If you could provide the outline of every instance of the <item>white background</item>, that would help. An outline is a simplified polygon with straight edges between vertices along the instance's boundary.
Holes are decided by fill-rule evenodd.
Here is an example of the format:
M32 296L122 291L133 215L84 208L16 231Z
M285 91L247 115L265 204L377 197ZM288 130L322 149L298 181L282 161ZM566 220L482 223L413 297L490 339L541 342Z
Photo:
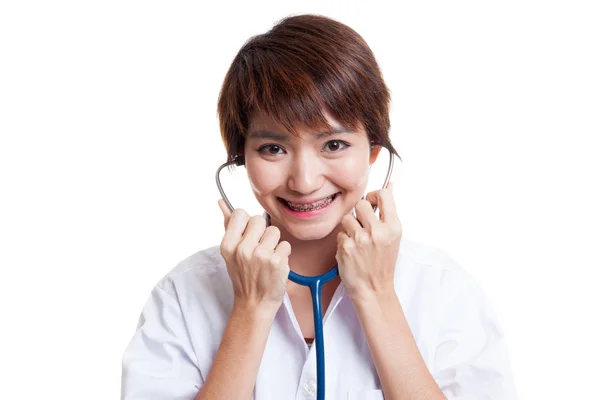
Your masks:
M3 1L0 6L0 250L1 284L0 399L118 399L121 355L133 334L141 309L154 284L181 260L200 249L219 244L223 231L213 171L226 159L216 116L216 99L226 70L241 45L252 35L267 31L276 21L292 13L313 12L336 18L357 30L373 48L392 93L392 140L402 157L392 179L405 236L445 250L477 279L491 299L505 331L518 389L523 399L597 399L600 349L598 270L600 266L599 160L600 108L600 14L595 1L424 1L394 4L371 1L358 4L331 1L253 2L230 2L82 1Z

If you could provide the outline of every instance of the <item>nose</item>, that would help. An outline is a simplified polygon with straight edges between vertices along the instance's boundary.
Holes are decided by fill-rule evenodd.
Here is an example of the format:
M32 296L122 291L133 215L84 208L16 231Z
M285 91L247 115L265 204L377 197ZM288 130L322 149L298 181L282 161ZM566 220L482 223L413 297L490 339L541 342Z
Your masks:
M314 192L321 188L324 182L325 165L318 158L309 152L301 152L296 155L290 165L290 170L288 174L288 188L302 194L309 194Z

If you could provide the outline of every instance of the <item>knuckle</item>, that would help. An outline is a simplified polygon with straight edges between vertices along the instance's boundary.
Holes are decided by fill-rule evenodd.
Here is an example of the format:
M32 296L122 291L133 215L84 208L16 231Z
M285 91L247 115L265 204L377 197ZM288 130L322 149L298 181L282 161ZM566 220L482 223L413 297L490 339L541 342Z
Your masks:
M253 249L248 246L247 244L243 243L241 243L237 248L236 255L241 259L244 261L250 261L252 258L253 253Z
M356 233L355 238L356 243L361 244L366 244L370 242L371 241L371 237L367 232L360 230Z
M276 267L279 266L282 260L282 258L277 254L273 254L270 258L270 263L272 267Z
M386 227L385 232L384 238L389 240L390 241L394 241L392 240L396 239L401 236L402 232L402 230L401 226L399 222L393 222L395 223L391 223Z
M254 257L258 260L262 262L264 262L268 261L272 253L272 250L271 252L267 249L265 247L259 246L254 250Z
M385 233L380 230L375 230L372 234L373 241L376 243L388 242L389 238L390 235L389 235Z
M350 238L345 238L347 239L343 240L341 245L343 250L347 251L352 250L354 247L354 240Z
M222 256L224 257L228 257L232 254L234 249L232 247L231 243L228 241L224 239L223 239L220 245L220 251Z

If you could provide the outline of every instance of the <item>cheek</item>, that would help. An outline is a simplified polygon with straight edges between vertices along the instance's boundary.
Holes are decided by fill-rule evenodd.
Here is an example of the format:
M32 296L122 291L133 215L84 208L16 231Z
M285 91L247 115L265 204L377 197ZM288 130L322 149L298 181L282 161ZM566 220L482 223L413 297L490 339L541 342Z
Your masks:
M337 169L336 167L335 180L336 184L348 191L359 191L362 193L366 188L368 182L369 168L368 159L364 160L357 160L357 158L348 158L345 162L341 163Z
M268 165L268 163L253 163L251 164L247 164L247 171L248 177L252 190L257 197L268 195L270 193L279 186L281 177L278 169Z

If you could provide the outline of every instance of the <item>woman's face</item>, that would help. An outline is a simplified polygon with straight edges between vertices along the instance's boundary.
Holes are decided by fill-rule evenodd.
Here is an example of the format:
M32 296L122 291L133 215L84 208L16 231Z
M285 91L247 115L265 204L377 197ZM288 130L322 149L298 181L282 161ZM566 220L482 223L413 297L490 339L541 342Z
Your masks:
M329 133L327 129L317 130L299 129L300 138L295 137L272 119L261 113L255 113L251 121L245 146L245 157L246 167L252 189L259 203L271 217L271 224L284 229L295 238L302 240L318 240L330 234L338 225L344 215L350 213L358 201L362 198L368 182L369 166L375 161L380 149L379 145L371 149L367 135L362 126L358 132L345 128L327 113L324 114L333 128Z

